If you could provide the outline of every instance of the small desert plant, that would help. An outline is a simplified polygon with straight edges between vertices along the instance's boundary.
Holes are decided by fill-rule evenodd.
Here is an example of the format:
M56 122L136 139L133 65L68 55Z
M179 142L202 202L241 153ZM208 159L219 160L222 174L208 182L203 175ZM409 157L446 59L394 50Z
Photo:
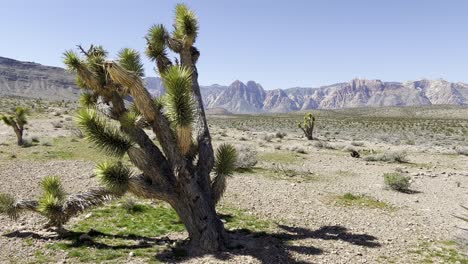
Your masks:
M394 190L402 192L406 192L409 190L410 182L410 177L406 176L403 175L397 172L393 172L395 173L385 173L384 176L384 181L385 185Z
M27 121L26 117L29 111L26 109L21 107L17 107L15 110L13 115L1 115L0 118L5 124L12 127L17 137L17 143L20 147L23 143L23 135L24 127L27 123Z
M263 140L265 140L267 142L271 142L271 140L272 140L274 136L272 135L264 135Z
M135 213L143 212L145 209L145 207L141 204L137 202L134 198L128 197L130 198L128 198L124 200L122 205L128 213L132 214Z
M54 176L48 176L43 179L40 184L42 189L42 193L38 200L23 200L17 201L12 195L0 193L0 213L8 215L11 219L16 220L23 211L32 211L41 214L49 220L45 227L55 227L57 232L63 232L63 225L72 217L82 212L88 208L94 206L99 205L116 196L106 189L100 188L94 189L87 192L75 194L67 197L59 178Z
M284 132L277 132L275 135L276 139L277 138L283 139L287 134Z
M468 147L461 147L456 150L459 155L463 155L468 156Z
M377 154L371 155L364 158L367 161L382 161L392 163L406 163L408 162L407 157L407 153L403 151L396 151L394 152L388 152Z
M306 150L304 148L295 146L296 147L291 148L291 151L301 154L307 154Z
M60 128L64 127L63 126L63 124L59 122L55 121L50 123L52 124L52 126L57 129Z
M257 152L248 147L243 146L239 148L238 147L237 152L238 154L237 159L235 164L236 170L247 170L251 169L258 163L257 156Z
M356 141L352 141L351 144L353 146L364 146L364 143L362 142Z
M308 140L313 140L313 133L315 122L315 118L311 113L304 115L304 119L302 123L298 123L298 128L300 128L301 129Z

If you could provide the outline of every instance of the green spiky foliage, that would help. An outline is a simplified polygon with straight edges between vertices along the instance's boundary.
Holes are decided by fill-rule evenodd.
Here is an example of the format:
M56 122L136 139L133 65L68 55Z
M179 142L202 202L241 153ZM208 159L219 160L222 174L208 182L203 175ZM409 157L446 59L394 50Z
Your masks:
M100 149L110 156L118 157L122 157L126 152L132 145L131 141L123 134L119 130L119 129L110 123L100 114L96 110L92 109L80 109L78 116L78 123L85 133L88 140L96 145Z
M16 135L17 139L17 143L19 146L23 145L23 137L24 127L27 123L27 115L29 114L29 110L26 109L22 107L16 107L12 115L1 115L0 118L6 125L12 127Z
M298 128L300 128L301 129L308 140L313 140L313 133L315 122L315 116L311 115L313 114L311 113L304 115L304 119L302 123L298 123Z
M15 206L16 201L14 197L8 194L0 193L0 214L4 214L8 216L12 219L15 220L19 217L19 213Z
M96 175L98 176L100 182L105 186L112 192L118 194L124 194L128 189L129 181L132 176L131 169L125 166L119 161L115 162L105 162L98 164L96 171Z
M176 7L175 15L174 30L173 34L174 38L182 42L184 46L191 46L196 40L198 33L199 26L198 25L198 21L196 17L194 12L189 9L185 4L177 4Z
M94 107L97 101L97 97L90 93L82 93L80 97L80 101L79 101L81 106L84 107L89 108Z
M139 54L136 50L128 48L123 48L125 49L120 50L118 54L118 61L121 66L127 70L134 73L140 77L144 77L144 68Z
M187 68L180 66L172 66L163 73L161 73L161 77L166 88L166 93L164 97L163 104L166 114L171 122L175 127L179 144L179 145L184 155L188 152L192 144L192 124L195 118L195 103L193 100L191 86L192 86L191 71Z
M59 201L63 201L65 197L65 192L63 188L62 184L58 176L47 176L42 180L40 184L45 195L49 195L54 197L58 199Z
M234 172L236 167L235 164L237 160L237 152L233 145L227 144L223 144L218 147L216 153L214 171L215 175L211 185L213 192L212 192L215 203L218 203L223 195L226 188L227 178L229 176Z
M42 192L38 200L22 200L16 201L10 194L0 194L0 214L8 215L13 220L17 220L20 214L24 211L31 211L40 214L48 219L47 227L55 227L57 232L62 232L64 224L72 217L81 213L90 207L100 205L119 196L106 189L94 189L67 197L61 182L59 178L55 176L48 176L43 178L40 184Z

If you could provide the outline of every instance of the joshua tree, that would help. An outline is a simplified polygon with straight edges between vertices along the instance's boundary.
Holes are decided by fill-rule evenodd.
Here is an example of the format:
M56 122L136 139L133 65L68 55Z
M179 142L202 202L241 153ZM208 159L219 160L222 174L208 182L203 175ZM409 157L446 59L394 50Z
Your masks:
M300 128L303 132L308 140L313 140L313 133L315 122L315 118L311 113L304 115L304 120L302 123L298 123L298 128Z
M0 117L3 122L7 125L12 127L17 137L17 143L19 146L23 145L23 135L24 127L27 123L27 121L26 117L28 113L26 109L21 107L17 107L15 110L13 115L1 115Z
M134 165L141 173L137 174L120 163L103 163L98 166L98 175L107 192L100 190L92 192L94 196L87 195L85 199L89 204L94 199L102 200L110 194L118 197L128 192L143 198L159 199L168 202L175 210L187 229L189 236L188 248L192 253L211 252L222 249L227 245L229 238L217 213L215 207L225 189L227 177L233 172L237 155L235 149L230 145L221 145L214 154L200 92L196 63L200 53L193 45L196 41L198 30L198 23L194 13L184 5L178 4L175 13L174 30L170 35L162 24L151 27L146 37L147 43L146 55L155 62L166 89L165 96L153 99L143 85L143 67L138 53L134 50L126 48L119 51L117 60L108 60L106 51L100 46L92 46L87 50L80 47L82 56L72 51L65 52L64 61L70 71L76 74L78 85L89 92L82 101L87 106L79 112L79 124L89 140L110 156L119 158L126 154ZM153 142L142 128L150 128L156 134L157 143ZM168 58L167 47L180 56L174 63ZM130 107L123 102L127 99L133 103Z

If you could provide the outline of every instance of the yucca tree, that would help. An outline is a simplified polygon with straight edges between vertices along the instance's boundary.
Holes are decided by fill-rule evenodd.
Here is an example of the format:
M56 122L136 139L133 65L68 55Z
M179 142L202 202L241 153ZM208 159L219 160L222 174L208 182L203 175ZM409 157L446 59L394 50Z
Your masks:
M313 140L313 132L315 124L315 116L311 115L313 114L311 113L304 115L304 119L302 123L300 121L298 124L298 128L300 128L301 129L308 140Z
M28 113L28 110L22 107L17 107L12 115L1 115L0 117L3 122L7 125L13 128L17 138L17 143L19 146L23 145L23 135L24 127L27 123L27 119L26 117Z
M167 202L175 209L186 228L190 237L189 249L196 253L217 251L223 248L229 240L222 223L216 212L215 206L225 189L227 177L233 172L236 155L235 149L229 145L220 145L215 156L206 119L199 87L196 63L200 54L194 46L198 32L198 22L195 14L184 5L180 4L176 6L173 32L169 33L162 24L151 27L146 37L147 43L146 55L155 62L166 89L165 96L153 99L143 85L143 66L137 51L130 49L123 49L119 52L116 60L108 60L106 51L101 46L93 46L87 50L81 49L83 56L68 50L64 55L64 61L70 71L76 74L78 84L88 92L81 100L86 107L79 112L79 124L89 140L109 155L118 158L127 155L132 163L142 173L132 174L130 170L107 163L99 165L101 183L117 197L127 192L145 198L159 199ZM153 142L145 132L143 128L149 128L155 133L157 142ZM174 63L168 57L168 48L179 57ZM129 97L133 104L128 106L123 101Z

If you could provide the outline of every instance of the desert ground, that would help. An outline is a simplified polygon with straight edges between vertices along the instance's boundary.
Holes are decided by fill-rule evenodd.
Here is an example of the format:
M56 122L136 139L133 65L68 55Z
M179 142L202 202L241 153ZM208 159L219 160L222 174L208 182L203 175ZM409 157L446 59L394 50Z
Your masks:
M227 190L218 209L228 230L244 235L250 246L230 249L218 255L188 257L174 249L178 241L186 238L183 227L172 210L164 202L143 200L128 197L91 210L73 219L66 227L76 235L59 239L54 233L43 229L46 219L28 212L15 221L0 215L0 263L7 263L468 263L468 224L456 217L468 214L461 206L468 206L468 108L449 106L424 107L332 110L312 111L316 116L315 140L308 141L297 126L305 113L258 115L211 115L208 120L215 147L224 142L233 143L239 151L239 169L229 180ZM94 172L95 164L107 158L87 142L76 125L74 104L63 102L24 101L12 98L0 100L0 113L20 103L32 109L26 133L27 147L17 147L13 130L4 124L0 124L0 191L22 199L32 199L40 194L39 182L47 175L59 175L68 193L75 193L98 185ZM384 182L385 173L394 173L409 178L410 188L402 192L391 189ZM360 154L359 159L350 155L354 150Z

